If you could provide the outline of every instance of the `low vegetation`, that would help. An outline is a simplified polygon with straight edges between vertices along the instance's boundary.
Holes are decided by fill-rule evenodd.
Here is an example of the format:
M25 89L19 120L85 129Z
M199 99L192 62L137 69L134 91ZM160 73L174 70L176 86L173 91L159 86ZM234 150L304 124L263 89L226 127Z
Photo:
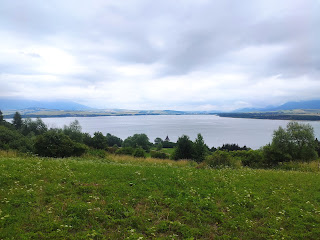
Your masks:
M81 127L77 121L61 129L48 129L41 120L22 120L18 113L12 124L0 119L0 239L318 239L320 234L320 166L317 158L320 148L319 140L315 139L311 126L294 122L288 124L286 128L276 129L271 143L258 150L253 150L233 144L225 144L221 147L210 149L204 142L200 133L193 142L188 136L182 136L174 143L157 138L153 145L145 134L136 134L124 140L112 135L96 132L93 136L81 132Z
M62 129L49 129L40 118L35 120L27 119L23 120L18 112L14 116L12 124L4 121L0 110L0 149L6 150L13 149L23 152L33 153L45 157L55 157L59 158L75 156L80 156L94 149L98 149L120 155L130 155L138 158L150 157L162 159L171 159L176 160L183 159L187 159L213 167L233 167L244 166L256 168L264 168L273 167L286 162L308 162L316 159L320 152L320 142L315 138L312 126L307 124L300 124L296 122L290 122L284 130L281 126L274 133L272 142L258 150L252 150L245 146L241 147L236 144L231 144L227 143L217 148L214 147L210 148L206 145L200 133L193 142L188 136L184 135L179 138L176 143L170 142L167 136L166 140L157 137L152 144L146 134L135 134L123 140L109 133L105 135L101 132L95 132L92 137L89 133L83 133L78 121L76 120Z
M9 151L1 151L0 156L0 239L7 239L318 239L320 232L319 228L320 218L320 173L298 171L264 170L246 168L198 169L196 162L186 161L160 160L108 154L104 157L90 156L79 158L43 158L25 155ZM312 167L312 163L307 163Z

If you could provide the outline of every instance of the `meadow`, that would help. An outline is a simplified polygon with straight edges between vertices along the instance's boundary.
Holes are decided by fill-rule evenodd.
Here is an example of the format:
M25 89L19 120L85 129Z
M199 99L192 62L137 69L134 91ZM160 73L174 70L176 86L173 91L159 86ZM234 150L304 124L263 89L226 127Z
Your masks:
M43 158L2 151L0 155L0 239L320 239L320 176L315 163L302 171L282 170L264 170L244 168L234 169L227 168L219 169L200 168L196 163L189 161L158 160L149 158L142 159L125 156L108 155L102 158L91 156L61 159ZM297 163L294 167L299 170Z

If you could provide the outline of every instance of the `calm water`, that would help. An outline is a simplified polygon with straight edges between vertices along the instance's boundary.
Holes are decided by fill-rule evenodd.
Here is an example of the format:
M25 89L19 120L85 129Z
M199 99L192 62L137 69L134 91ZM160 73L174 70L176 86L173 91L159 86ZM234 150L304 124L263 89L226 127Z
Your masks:
M270 142L272 138L272 132L280 126L285 127L289 121L281 120L262 120L252 119L230 118L222 118L212 115L202 115L180 116L172 115L174 116L141 116L99 117L88 117L48 118L41 119L50 127L62 127L69 124L76 119L79 121L83 131L92 134L98 130L104 134L110 133L124 139L136 133L143 133L147 134L151 142L157 137L164 139L168 135L171 141L177 141L178 137L184 134L188 135L193 141L200 132L209 147L213 146L218 147L225 143L236 143L241 146L245 145L254 149L256 149ZM320 122L303 122L310 123L314 128L316 137L320 140Z
M98 130L104 134L110 133L124 139L136 133L146 133L152 143L157 136L163 139L168 135L171 141L177 141L178 137L184 134L189 136L193 141L200 132L209 147L213 146L218 147L225 143L236 143L241 146L245 145L254 149L256 149L270 142L272 138L272 132L280 126L285 127L289 121L281 120L264 120L248 119L222 118L212 115L201 115L181 116L118 116L96 117L88 117L48 118L41 119L50 127L62 127L69 124L76 119L79 121L83 131L92 134ZM314 128L316 137L320 140L320 122L310 122L304 121L304 123L310 123Z

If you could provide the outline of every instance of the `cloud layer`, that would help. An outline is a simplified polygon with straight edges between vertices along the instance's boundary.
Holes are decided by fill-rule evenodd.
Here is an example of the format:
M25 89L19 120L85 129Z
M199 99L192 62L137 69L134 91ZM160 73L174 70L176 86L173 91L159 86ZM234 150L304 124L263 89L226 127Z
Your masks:
M155 109L200 110L230 110L235 108L279 104L291 100L303 100L319 98L320 82L320 1L314 0L277 1L272 0L258 1L205 0L193 1L153 1L139 0L117 1L94 0L90 1L52 1L27 0L23 1L1 1L0 9L0 96L39 99L69 99L95 107L107 108Z

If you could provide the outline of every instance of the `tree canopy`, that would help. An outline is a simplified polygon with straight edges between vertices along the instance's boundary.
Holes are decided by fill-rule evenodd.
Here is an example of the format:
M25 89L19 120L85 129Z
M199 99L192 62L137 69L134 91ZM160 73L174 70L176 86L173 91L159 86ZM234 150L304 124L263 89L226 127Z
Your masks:
M14 125L16 129L21 129L23 124L22 118L20 113L18 112L16 112L13 117L13 125Z
M184 135L183 136L178 138L174 154L174 158L175 160L182 159L191 159L193 158L194 150L193 142L190 140L188 136Z
M134 135L129 137L124 140L122 146L127 147L131 147L136 148L140 147L147 151L151 150L150 149L151 144L149 141L149 139L146 134L134 134Z
M313 127L309 124L300 124L296 122L289 122L285 129L281 127L274 131L273 136L272 143L264 147L264 152L266 156L266 159L269 164L275 164L279 162L290 161L290 160L297 161L309 161L317 158L316 145Z

